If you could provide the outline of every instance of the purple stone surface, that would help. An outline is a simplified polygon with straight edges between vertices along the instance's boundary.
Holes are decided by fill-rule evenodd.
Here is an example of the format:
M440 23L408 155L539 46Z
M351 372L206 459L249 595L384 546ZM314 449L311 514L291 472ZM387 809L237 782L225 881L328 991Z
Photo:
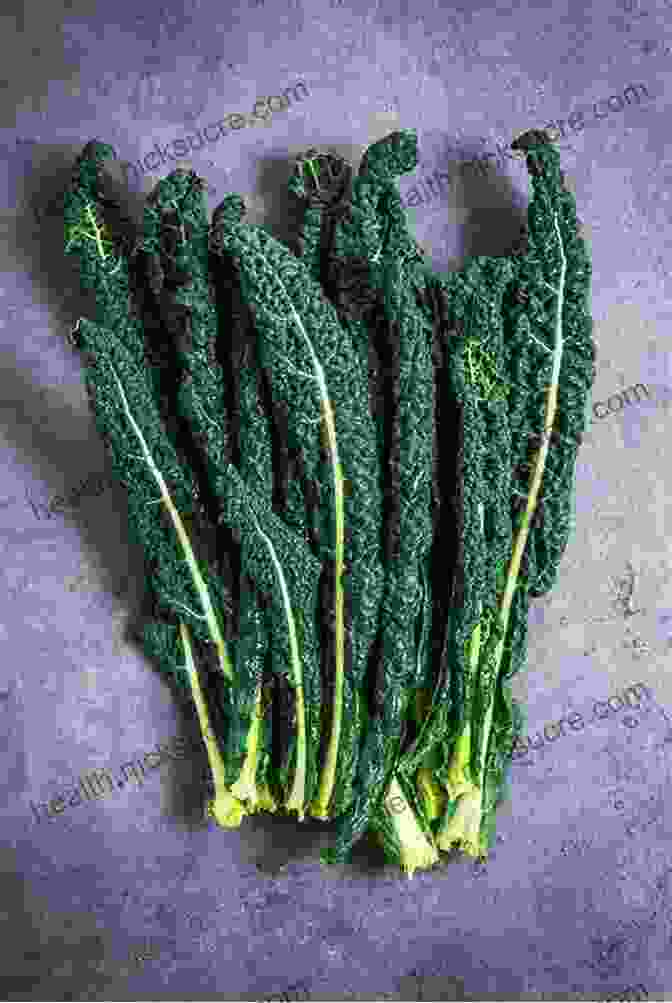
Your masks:
M72 0L66 4L26 4L2 18L3 78L0 82L0 193L3 227L0 243L0 569L1 997L10 1000L530 1000L661 999L672 984L671 810L672 592L670 477L670 360L669 45L672 0L559 5L357 3L353 0L216 2L94 5ZM239 831L223 831L203 819L209 768L193 714L185 713L125 631L140 609L143 557L128 539L123 488L116 484L86 401L79 360L64 337L90 306L63 255L58 203L74 157L93 136L113 144L136 217L150 186L187 156L209 185L211 210L229 190L253 195L272 232L283 238L288 158L311 144L354 155L398 125L418 128L420 163L400 185L415 230L439 269L457 267L474 254L506 254L519 232L528 198L525 166L509 157L509 141L526 128L553 128L592 247L597 372L592 411L576 470L575 528L555 587L530 613L528 668L513 688L526 710L525 746L510 765L510 799L500 807L496 843L485 866L457 858L409 881L361 847L350 866L327 869L318 861L332 828L271 818L246 818ZM611 589L631 565L636 573L631 616ZM617 395L639 383L651 392L618 408ZM638 705L624 695L641 682Z

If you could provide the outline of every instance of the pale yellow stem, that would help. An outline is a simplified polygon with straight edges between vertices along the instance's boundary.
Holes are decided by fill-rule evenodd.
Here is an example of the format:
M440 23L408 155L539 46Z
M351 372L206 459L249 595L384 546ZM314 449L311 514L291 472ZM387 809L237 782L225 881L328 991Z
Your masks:
M503 631L495 651L494 663L498 672L501 661L513 597L517 585L520 567L536 506L541 485L557 407L559 380L564 346L563 325L564 289L567 265L557 214L553 215L561 262L561 268L558 287L555 291L558 297L552 371L545 407L543 440L531 472L527 503L514 545L501 605L497 614ZM481 770L484 766L494 706L494 699L490 704L486 713L481 752Z
M166 483L151 454L141 431L131 413L123 387L115 369L111 366L112 371L118 387L125 413L140 443L146 461L161 493L161 497L170 515L201 602L210 635L215 645L223 674L229 682L233 681L234 673L217 617L211 601L209 592L198 565L187 533L181 518L171 499Z
M268 547L279 580L288 627L291 663L293 668L297 723L297 759L292 790L286 804L287 811L296 811L300 821L305 817L305 796L307 761L307 741L305 705L301 655L299 650L296 626L285 576L272 541L255 520L256 527ZM260 721L259 709L261 701L261 686L258 691L257 706L255 717L256 729L254 737L255 743Z
M345 651L344 591L342 581L344 566L344 478L338 455L333 410L328 400L324 412L328 444L331 452L334 486L336 535L335 566L335 601L336 659L331 731L327 754L320 780L318 796L311 805L311 815L325 820L329 819L329 807L335 783L339 746L342 727Z
M200 728L205 744L215 789L215 797L208 804L208 813L223 828L238 828L246 812L245 807L229 790L226 784L224 763L216 739L212 732L205 698L202 692L193 656L189 628L181 621L179 629L185 655L186 667L199 720Z

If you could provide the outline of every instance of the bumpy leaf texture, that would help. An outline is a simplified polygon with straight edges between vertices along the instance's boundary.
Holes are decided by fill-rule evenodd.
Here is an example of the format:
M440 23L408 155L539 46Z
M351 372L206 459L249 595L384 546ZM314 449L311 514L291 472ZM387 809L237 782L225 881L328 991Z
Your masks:
M543 398L549 379L551 353L540 346L552 349L557 312L561 309L563 347L553 441L547 457L541 493L543 516L530 532L524 570L531 596L544 595L557 580L558 568L572 529L571 515L576 457L586 424L592 386L595 376L590 300L591 264L585 241L580 235L574 195L564 187L559 154L550 142L542 142L538 133L530 132L519 138L511 148L526 151L527 166L531 176L532 196L528 212L527 247L514 258L516 275L505 304L508 355L507 368L512 378L511 419L516 487L526 493L530 459L539 447L543 424ZM557 216L567 268L561 307L553 290L559 283L560 261L553 215Z
M226 764L242 764L255 698L253 662L237 659L239 615L229 557L238 550L231 539L222 541L224 534L213 531L218 521L217 484L222 464L231 460L232 447L230 439L227 389L222 366L216 357L218 319L209 280L208 245L209 228L202 181L193 173L180 169L158 183L146 202L142 239L137 248L137 265L145 280L143 303L149 342L153 350L152 375L160 398L170 403L169 411L185 456L189 457L208 518L210 548L226 590L228 615L226 631L240 685L228 695L235 705L233 713L227 711L228 701L216 674L207 676L206 693L228 719Z
M554 444L547 455L537 502L512 602L497 679L487 670L476 692L472 715L474 756L479 752L485 711L494 698L492 731L487 749L484 786L484 826L489 838L493 835L495 804L503 798L512 742L523 726L523 713L510 698L509 679L525 664L528 605L528 595L540 595L553 585L570 532L576 454L585 422L589 392L594 376L589 305L590 264L584 241L579 237L573 196L563 188L558 154L543 133L533 132L520 137L511 148L527 151L527 165L533 182L525 240L510 260L513 272L495 279L491 321L484 314L481 321L499 335L495 353L507 388L508 414L490 423L487 439L493 444L491 472L482 483L490 486L489 503L490 514L488 592L492 596L493 573L498 603L504 589L512 543L519 531L541 440L551 379L558 323L562 340L562 355L558 378ZM464 309L464 287L459 274L444 282L451 310L451 323L474 313ZM486 667L498 639L494 634L481 654ZM472 774L478 778L481 764L472 759ZM566 268L561 288L563 253ZM475 267L470 261L465 273Z
M221 579L217 548L226 529L226 544L241 547L249 576L239 619L243 631L232 646L236 670L226 686L219 672L210 673L206 690L224 718L229 779L235 779L244 757L246 740L254 712L253 701L265 656L265 635L271 630L278 663L287 679L287 610L282 584L288 585L296 606L292 619L299 624L301 655L308 668L317 661L317 640L311 630L319 565L302 539L271 514L270 499L257 498L254 486L248 490L227 458L232 453L224 416L225 392L222 370L215 357L217 321L207 274L208 234L200 185L194 175L177 171L158 186L146 210L144 242L128 254L148 280L140 298L150 337L144 345L141 322L119 326L127 344L107 329L81 320L74 343L89 354L89 383L101 432L111 449L120 477L129 489L129 511L149 565L148 581L157 621L144 628L148 654L165 658L161 669L175 673L183 692L187 687L176 643L176 617L189 623L206 667L212 661L205 646L211 639L169 517L156 507L158 489L120 405L120 391L113 374L117 372L135 418L186 528L217 611L231 613L231 595ZM108 148L89 144L74 179L65 210L73 217L79 212L90 225L79 242L80 257L96 253L88 271L102 288L101 301L111 320L124 313L121 302L112 301L105 263L115 276L125 262L112 256L115 245L92 186ZM308 745L308 785L316 783L318 742ZM287 566L283 582L277 574L277 565L269 561L270 545ZM268 742L258 760L259 770L268 759ZM269 623L259 604L270 598ZM126 299L126 288L115 287L117 295ZM256 602L251 583L263 593ZM82 176L89 186L82 196ZM161 410L174 420L162 421ZM74 224L67 224L68 240Z
M533 190L522 241L508 258L474 258L458 274L434 275L406 224L397 179L417 165L416 131L403 129L368 147L356 177L342 158L310 149L298 160L289 188L306 206L295 255L258 226L245 224L242 199L228 195L208 228L202 183L193 172L176 171L158 185L148 202L141 242L105 192L101 168L113 149L94 140L79 156L65 202L66 248L78 261L82 284L96 292L96 322L81 320L71 340L84 353L88 389L118 477L128 488L130 528L144 547L152 617L143 630L145 650L188 693L177 626L189 624L230 784L242 768L259 685L274 696L265 702L255 777L285 797L291 781L339 822L335 847L325 859L343 861L367 827L379 833L390 859L400 859L399 831L382 807L393 777L431 843L432 824L419 793L417 771L423 765L446 785L454 743L467 720L472 728L470 774L483 785L483 830L492 840L496 806L503 799L512 744L524 727L522 710L510 697L510 678L526 664L528 599L552 588L571 532L575 464L595 373L589 299L591 267L571 193L564 189L558 154L545 134L532 130L511 145L525 154ZM173 525L120 402L115 373L189 536L235 671L227 681ZM504 633L499 612L541 445L549 385L558 376L553 435Z
M165 482L174 505L191 531L188 535L215 607L221 610L225 605L224 591L205 549L199 545L198 525L202 517L191 472L183 467L162 423L145 368L140 368L131 354L113 332L82 318L75 336L84 357L87 386L94 406L97 427L110 452L116 476L125 486L128 494L129 522L132 532L144 549L147 582L167 613L188 623L195 637L205 642L211 638L200 611L200 600L170 518L156 503L159 496L156 481L139 449L138 440L122 408L116 373L153 459Z
M323 645L323 686L325 710L332 710L338 699L334 682L334 664L338 641L330 621L336 594L335 568L338 560L337 489L339 478L343 481L345 584L348 624L343 686L341 728L335 788L338 803L331 807L337 813L349 801L361 714L359 691L376 628L383 583L380 536L382 491L374 425L369 411L365 374L335 311L303 263L261 227L242 223L243 203L235 196L230 196L217 211L213 220L212 247L215 253L229 255L239 272L243 294L254 313L260 357L275 401L285 404L287 442L290 449L300 451L307 476L319 486L321 523L319 539L312 541L329 582L328 619L318 627L324 640L332 633L333 640ZM320 433L327 452L326 463L321 462ZM323 734L329 733L330 719L323 713Z
M381 802L404 736L406 710L414 687L424 685L429 663L427 638L431 623L431 600L428 579L428 566L433 533L432 502L434 392L432 350L434 320L424 298L429 272L421 251L408 229L398 190L398 176L414 167L417 160L417 138L414 130L404 130L372 145L365 154L348 203L339 216L330 218L322 271L327 289L343 323L351 327L359 344L375 345L385 381L374 366L369 366L369 389L378 399L378 446L383 462L387 503L384 515L385 583L376 656L370 668L375 682L370 719L362 737L362 754L356 782L357 799L350 812L340 822L330 859L342 861L378 812L381 832L388 831Z
M442 697L451 701L456 734L469 720L472 737L472 768L478 776L477 759L483 716L495 683L487 661L480 657L475 673L470 668L470 645L473 631L480 622L482 629L481 644L497 607L497 568L510 557L512 542L510 506L510 438L507 414L508 389L503 362L502 297L514 270L507 258L479 258L471 260L463 271L452 276L451 321L460 333L451 342L452 351L449 382L444 392L452 395L461 409L459 466L456 472L457 492L457 525L460 547L446 636L447 658L451 668L450 693ZM442 745L447 758L450 744Z
M545 133L534 130L515 139L511 148L525 153L532 188L528 214L527 239L513 259L515 275L504 305L505 343L508 349L507 369L511 380L510 415L514 488L527 494L530 482L529 453L543 429L543 394L549 380L549 352L530 349L530 334L551 349L554 345L555 327L560 322L562 352L553 429L537 503L537 516L531 527L521 567L521 586L514 595L501 668L486 775L485 830L491 840L494 831L496 802L504 798L513 742L525 730L523 709L511 700L508 680L525 664L529 596L543 595L556 582L560 563L573 527L572 513L577 452L588 420L591 388L595 378L595 347L592 337L590 290L592 269L588 248L580 235L574 195L565 188L559 154ZM514 525L519 525L519 508L512 499ZM511 379L515 367L526 369L521 379ZM560 276L564 256L564 284L560 289Z

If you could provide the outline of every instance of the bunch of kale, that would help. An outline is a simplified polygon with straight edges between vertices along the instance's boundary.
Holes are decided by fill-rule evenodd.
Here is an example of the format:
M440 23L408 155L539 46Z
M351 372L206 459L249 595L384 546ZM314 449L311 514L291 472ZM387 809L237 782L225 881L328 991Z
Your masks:
M297 160L289 188L304 210L296 248L288 249L260 226L247 224L243 199L231 193L208 220L202 179L180 168L158 183L147 202L141 239L104 189L103 167L113 148L92 140L78 158L64 203L67 252L77 256L82 284L96 292L97 320L80 319L71 340L82 353L97 425L128 494L129 527L144 549L148 606L142 637L146 652L196 706L215 785L209 811L221 826L237 827L246 813L283 811L337 822L336 842L324 860L346 862L356 841L369 829L409 876L457 845L471 856L486 856L514 742L525 723L510 694L510 679L525 662L528 599L551 589L570 534L575 461L595 368L589 308L590 261L578 228L573 196L564 187L557 153L544 133L528 132L511 145L524 152L533 187L523 239L510 258L473 258L461 272L437 276L407 228L397 180L417 164L416 131L403 129L368 147L356 177L343 159L311 150Z

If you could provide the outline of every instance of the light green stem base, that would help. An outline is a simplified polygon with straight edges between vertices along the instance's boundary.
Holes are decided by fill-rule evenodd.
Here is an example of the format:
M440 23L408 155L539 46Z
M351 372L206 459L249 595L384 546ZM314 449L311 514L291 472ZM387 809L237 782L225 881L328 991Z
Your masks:
M186 667L199 720L200 727L205 744L215 789L215 797L207 803L207 812L222 828L238 828L247 811L242 802L233 795L226 785L224 763L215 738L212 732L205 699L200 684L194 660L188 626L183 621L180 625L180 634L185 655Z

